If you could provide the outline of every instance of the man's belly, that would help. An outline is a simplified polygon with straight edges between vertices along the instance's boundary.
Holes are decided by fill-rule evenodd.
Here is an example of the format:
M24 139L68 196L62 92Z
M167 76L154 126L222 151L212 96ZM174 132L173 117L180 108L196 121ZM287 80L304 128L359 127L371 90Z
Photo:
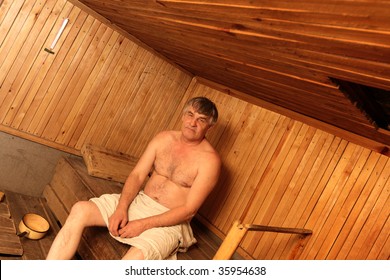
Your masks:
M148 181L144 189L144 193L162 205L170 209L183 205L185 202L190 189L190 188L180 186L172 182L165 177L161 176L152 176Z

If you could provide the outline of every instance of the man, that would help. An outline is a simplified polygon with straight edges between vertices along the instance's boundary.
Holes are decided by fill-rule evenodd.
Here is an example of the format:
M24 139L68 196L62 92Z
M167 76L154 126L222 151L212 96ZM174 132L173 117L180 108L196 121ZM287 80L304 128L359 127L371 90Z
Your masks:
M203 97L197 97L188 101L183 111L181 131L160 131L151 141L136 165L129 175L120 194L108 194L86 201L77 202L73 207L64 225L56 237L46 259L71 259L76 251L85 227L92 226L107 226L111 235L119 241L132 246L122 259L166 259L176 255L176 251L180 248L184 250L195 242L189 223L216 184L220 173L221 163L219 155L205 137L206 133L216 123L218 116L218 112L213 102ZM152 174L142 189L142 186L152 169Z

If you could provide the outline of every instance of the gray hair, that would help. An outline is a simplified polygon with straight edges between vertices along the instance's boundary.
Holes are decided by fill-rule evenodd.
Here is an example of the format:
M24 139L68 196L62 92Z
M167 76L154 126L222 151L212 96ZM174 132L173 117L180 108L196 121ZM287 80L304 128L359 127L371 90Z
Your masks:
M208 116L211 120L210 124L213 125L217 122L218 118L218 111L215 104L212 101L205 97L195 97L189 100L188 100L184 108L184 112L191 106L197 111L195 112Z

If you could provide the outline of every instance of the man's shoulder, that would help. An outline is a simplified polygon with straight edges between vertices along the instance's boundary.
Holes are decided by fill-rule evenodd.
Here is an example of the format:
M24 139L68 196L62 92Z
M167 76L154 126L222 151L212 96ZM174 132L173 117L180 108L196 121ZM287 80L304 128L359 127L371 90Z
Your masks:
M218 152L209 141L205 139L204 147L203 151L204 157L204 159L208 161L211 160L213 163L214 164L221 161L220 156Z
M155 135L154 139L168 140L177 138L180 133L179 131L169 130L164 130L166 131L161 131Z
M163 146L168 145L174 141L178 138L178 132L176 131L170 131L166 130L168 131L162 131L156 134L153 138L151 142L156 144L159 146Z

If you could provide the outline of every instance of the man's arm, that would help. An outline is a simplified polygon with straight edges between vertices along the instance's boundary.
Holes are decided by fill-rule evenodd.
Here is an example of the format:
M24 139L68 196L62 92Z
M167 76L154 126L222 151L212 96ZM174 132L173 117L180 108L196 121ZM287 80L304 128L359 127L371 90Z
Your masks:
M156 151L156 136L148 145L146 149L134 168L130 173L124 184L119 201L118 205L114 213L109 219L109 223L108 228L111 233L115 236L119 236L119 229L123 228L127 224L128 220L128 208L130 204L134 199L140 190L142 185L149 173L153 165L155 159Z
M184 204L178 207L171 209L164 213L146 218L128 222L127 226L120 230L119 230L120 237L132 237L137 236L147 229L158 227L171 226L179 224L189 220L193 218L205 200L217 183L219 177L221 166L221 162L219 157L216 153L206 159L200 168L196 177L191 187L190 191Z

